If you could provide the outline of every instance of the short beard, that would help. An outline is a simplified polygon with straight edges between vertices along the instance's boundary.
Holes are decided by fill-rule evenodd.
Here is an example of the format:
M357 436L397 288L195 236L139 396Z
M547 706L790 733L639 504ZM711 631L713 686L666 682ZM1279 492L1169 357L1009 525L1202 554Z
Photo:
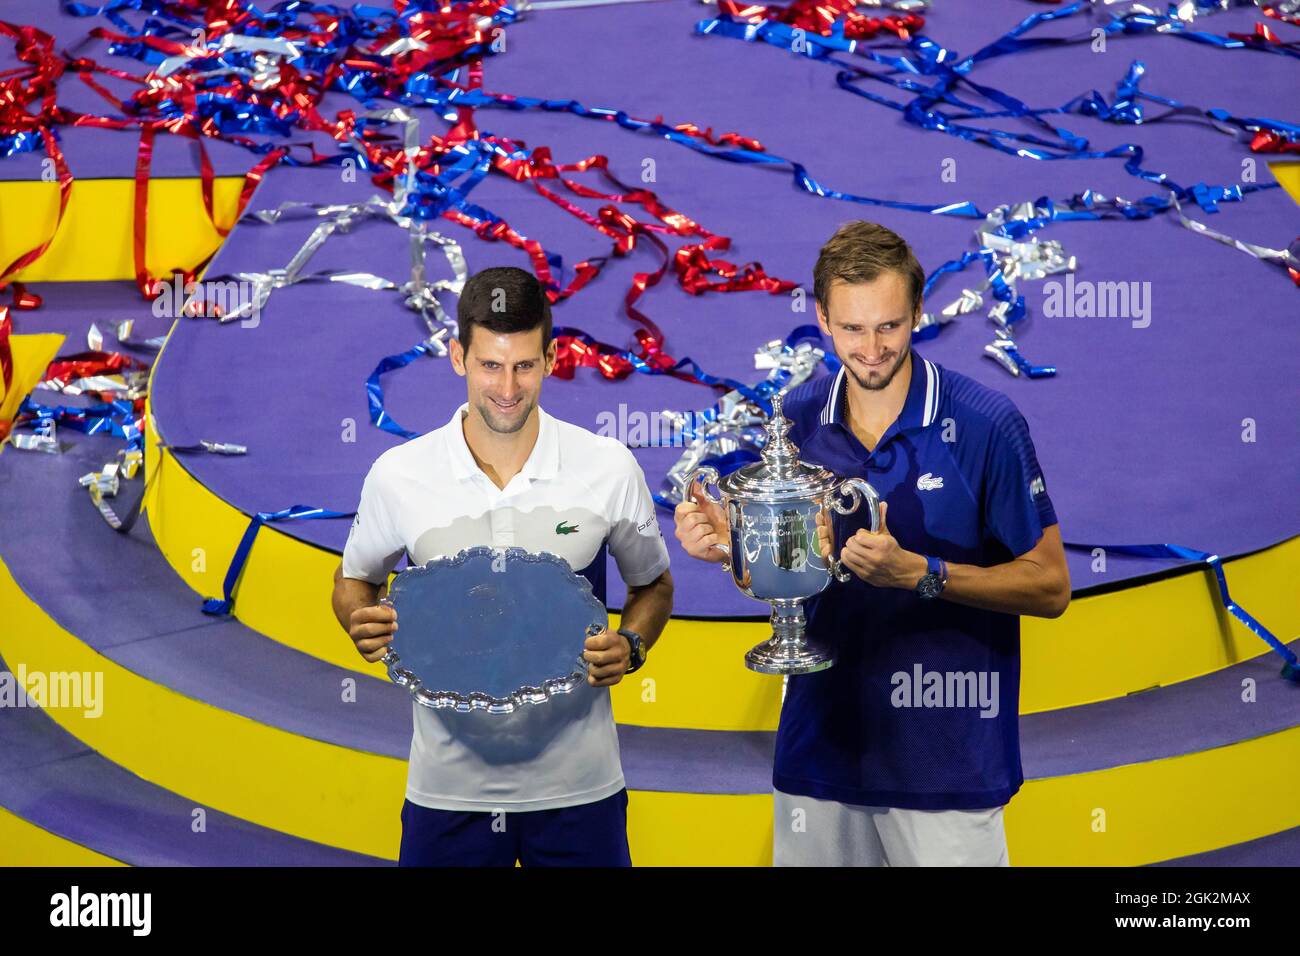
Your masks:
M501 427L501 420L496 416L500 414L493 404L490 399L486 399L478 408L480 416L489 429L495 433L504 435L517 433L525 426L532 412L536 405L535 401L524 407L517 423L509 427Z
M887 387L891 383L910 353L910 345L902 351L897 362L884 378L877 384L871 384L860 377L849 362L842 362L843 366L855 380L860 387L866 390L881 390Z

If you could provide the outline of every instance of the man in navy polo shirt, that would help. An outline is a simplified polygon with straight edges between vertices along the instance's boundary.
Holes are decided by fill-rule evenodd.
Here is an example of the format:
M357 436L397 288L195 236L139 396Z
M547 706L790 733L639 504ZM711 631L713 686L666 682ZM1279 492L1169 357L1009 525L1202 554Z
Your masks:
M1002 808L1023 783L1018 740L1019 614L1058 617L1069 603L1070 585L1059 529L1024 418L1006 396L925 359L911 348L911 334L921 316L924 273L907 243L883 226L859 221L841 227L822 249L814 273L817 316L843 366L838 373L806 382L789 393L784 403L801 459L869 482L882 497L880 529L872 534L865 510L821 524L821 552L836 550L853 576L806 602L809 634L833 647L837 661L829 670L790 678L776 738L774 860L777 865L1008 865ZM727 531L725 515L693 489L693 498L677 508L677 536L691 556L720 562Z

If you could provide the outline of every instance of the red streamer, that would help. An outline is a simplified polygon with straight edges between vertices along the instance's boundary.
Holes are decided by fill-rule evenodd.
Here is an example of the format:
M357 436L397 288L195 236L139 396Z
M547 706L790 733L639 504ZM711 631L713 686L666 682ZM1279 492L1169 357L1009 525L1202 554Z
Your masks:
M870 17L856 12L857 0L797 0L785 6L773 6L741 2L741 0L718 0L718 12L752 23L772 21L803 29L821 36L831 36L833 26L839 21L843 21L844 35L847 39L870 39L887 32L905 40L925 25L924 17L913 14L891 14L881 17Z

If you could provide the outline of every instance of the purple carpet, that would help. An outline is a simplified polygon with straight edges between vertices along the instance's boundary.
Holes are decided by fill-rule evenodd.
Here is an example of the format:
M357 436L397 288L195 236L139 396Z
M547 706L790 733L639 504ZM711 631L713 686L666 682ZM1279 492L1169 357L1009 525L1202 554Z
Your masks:
M1172 867L1221 867L1296 866L1300 859L1300 826L1243 843L1159 863L1153 865Z

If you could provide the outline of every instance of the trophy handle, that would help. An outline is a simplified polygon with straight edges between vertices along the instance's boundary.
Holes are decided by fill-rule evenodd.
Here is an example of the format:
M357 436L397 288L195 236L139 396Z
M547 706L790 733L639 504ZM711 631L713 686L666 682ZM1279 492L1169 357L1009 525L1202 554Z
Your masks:
M716 486L720 478L717 469L710 465L704 465L695 469L687 475L684 485L683 494L683 500L689 500L690 490L696 480L700 480L702 494L708 502L724 507L725 514L725 506L722 498L711 493L708 485ZM730 571L731 555L729 545L721 543L713 546L726 556L723 566L723 570Z
M878 532L880 525L880 499L878 493L865 480L858 478L848 478L833 489L828 497L829 505L840 514L847 515L855 512L864 500L867 505L870 518L870 529L872 533ZM837 581L846 582L851 579L851 573L845 570L839 557L830 561L830 570ZM848 498L851 503L847 504L841 503L840 496Z
M712 494L709 490L709 485L717 485L720 476L716 468L710 465L704 465L695 469L687 475L684 485L683 498L689 500L690 490L695 481L700 480L702 493L707 500L714 504L723 505L722 497Z

